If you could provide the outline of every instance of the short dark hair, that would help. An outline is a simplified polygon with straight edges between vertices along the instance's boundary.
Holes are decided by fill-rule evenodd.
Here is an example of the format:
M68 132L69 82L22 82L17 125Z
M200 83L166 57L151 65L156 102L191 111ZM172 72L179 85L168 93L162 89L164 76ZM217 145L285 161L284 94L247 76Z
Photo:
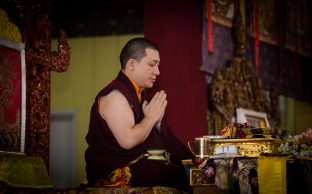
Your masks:
M146 56L146 51L144 51L148 48L159 51L157 47L154 43L149 40L145 38L134 38L130 40L129 40L123 48L120 54L120 59L121 69L124 69L127 62L131 57L139 62L140 62L141 59Z

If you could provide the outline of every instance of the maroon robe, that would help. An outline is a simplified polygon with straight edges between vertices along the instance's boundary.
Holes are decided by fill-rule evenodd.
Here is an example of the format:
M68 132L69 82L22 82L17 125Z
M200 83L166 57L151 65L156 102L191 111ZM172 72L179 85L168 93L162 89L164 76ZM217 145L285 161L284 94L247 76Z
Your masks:
M98 101L101 96L105 96L114 90L119 90L127 99L133 111L135 119L135 123L139 123L144 117L142 105L139 101L134 87L131 82L124 73L119 72L117 78L99 92L92 107L90 117L89 130L86 139L89 146L86 151L85 155L87 176L89 184L93 184L98 179L108 179L109 176L115 169L124 167L139 156L144 153L149 149L166 149L170 154L170 163L160 160L149 160L145 158L130 166L132 176L130 182L132 186L168 186L183 190L189 190L188 181L185 172L181 163L181 159L193 159L194 155L190 151L185 145L181 143L168 126L164 120L159 131L155 126L145 141L129 150L123 149L118 143L109 128L106 122L99 113L98 108ZM142 102L144 102L145 94L143 91L142 96Z

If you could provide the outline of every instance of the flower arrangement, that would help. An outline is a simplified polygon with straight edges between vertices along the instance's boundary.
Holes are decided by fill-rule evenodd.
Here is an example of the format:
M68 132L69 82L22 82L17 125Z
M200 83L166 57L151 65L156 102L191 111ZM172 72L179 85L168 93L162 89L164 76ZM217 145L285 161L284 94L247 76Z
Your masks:
M292 155L296 157L312 157L312 128L308 128L306 131L299 134L293 136L291 135L286 136L285 141L285 143L281 144L278 148L278 152L282 154Z
M201 170L203 174L203 178L207 181L213 183L215 182L216 174L216 165L213 159L208 159L205 164L201 169Z

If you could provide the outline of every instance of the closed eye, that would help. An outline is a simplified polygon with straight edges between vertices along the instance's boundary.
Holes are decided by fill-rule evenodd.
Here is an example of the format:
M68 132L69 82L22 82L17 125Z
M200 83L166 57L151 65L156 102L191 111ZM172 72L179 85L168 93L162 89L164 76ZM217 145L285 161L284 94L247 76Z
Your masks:
M158 60L154 60L150 63L148 64L152 67L153 67L157 65L159 65L159 61Z

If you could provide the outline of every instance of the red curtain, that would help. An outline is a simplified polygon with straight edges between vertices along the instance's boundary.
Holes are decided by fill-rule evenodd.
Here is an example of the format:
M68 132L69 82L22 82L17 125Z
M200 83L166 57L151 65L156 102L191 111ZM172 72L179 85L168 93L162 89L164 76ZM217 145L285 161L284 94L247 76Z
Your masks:
M164 89L167 93L168 104L167 109L166 116L172 129L181 141L185 143L195 137L201 136L207 134L207 123L206 119L207 107L207 103L206 80L204 72L200 71L200 67L202 64L202 41L201 26L202 2L190 0L146 0L144 3L144 31L145 37L151 40L157 44L160 50L160 75L155 86L159 89Z

